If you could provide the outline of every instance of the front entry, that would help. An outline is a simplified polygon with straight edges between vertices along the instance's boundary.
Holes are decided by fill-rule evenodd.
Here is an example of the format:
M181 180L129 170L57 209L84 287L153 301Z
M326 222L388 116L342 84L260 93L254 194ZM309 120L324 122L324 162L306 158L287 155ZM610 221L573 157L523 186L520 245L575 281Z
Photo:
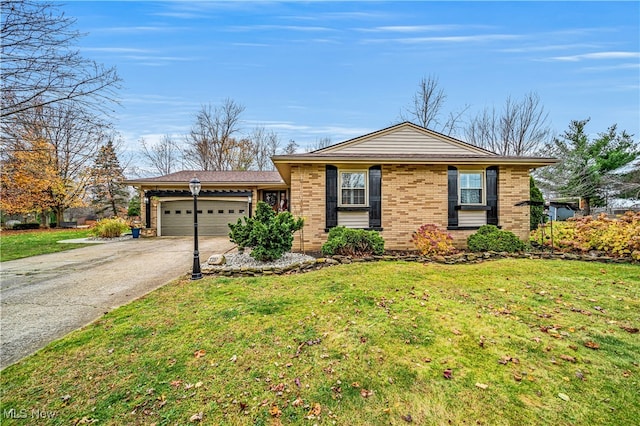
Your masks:
M281 212L289 210L289 204L286 191L263 191L263 201L270 205L276 212Z

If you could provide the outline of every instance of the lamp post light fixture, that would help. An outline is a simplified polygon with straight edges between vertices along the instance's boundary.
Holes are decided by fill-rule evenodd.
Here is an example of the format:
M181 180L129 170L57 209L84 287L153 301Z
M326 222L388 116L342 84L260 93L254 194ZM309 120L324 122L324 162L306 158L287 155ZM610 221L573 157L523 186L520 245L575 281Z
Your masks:
M192 271L191 280L197 280L202 278L203 276L201 272L198 245L198 228L197 215L198 211L197 206L197 198L199 193L201 189L201 184L199 180L195 177L190 180L189 184L189 188L193 196L194 204L194 242L193 265Z

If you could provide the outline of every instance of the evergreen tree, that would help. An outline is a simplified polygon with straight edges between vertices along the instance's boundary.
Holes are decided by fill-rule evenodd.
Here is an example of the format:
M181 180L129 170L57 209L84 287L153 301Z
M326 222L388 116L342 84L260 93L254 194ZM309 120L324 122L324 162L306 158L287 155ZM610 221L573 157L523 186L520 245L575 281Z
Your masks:
M543 220L544 212L544 205L538 205L532 204L530 207L530 230L535 230ZM539 188L536 186L534 178L530 176L530 201L536 203L544 203L543 195Z
M107 216L118 216L118 213L125 210L128 203L128 193L124 182L125 178L113 143L110 139L106 144L101 147L98 152L93 166L91 169L91 203L96 209L96 213Z
M618 132L616 125L611 126L606 132L599 134L597 138L591 140L585 131L585 127L589 120L573 120L561 138L556 138L551 144L547 144L545 152L560 159L559 164L542 169L538 175L539 183L562 196L573 197L580 197L584 203L584 214L590 215L592 206L605 206L609 193L613 193L614 185L618 180L622 170L640 156L640 147L626 131Z

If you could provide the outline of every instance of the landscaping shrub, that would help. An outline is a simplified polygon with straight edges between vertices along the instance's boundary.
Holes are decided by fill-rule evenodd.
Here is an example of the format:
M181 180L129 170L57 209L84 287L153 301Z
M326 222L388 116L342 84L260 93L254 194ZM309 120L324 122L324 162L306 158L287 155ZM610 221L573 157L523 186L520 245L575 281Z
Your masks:
M331 229L329 233L327 242L322 247L322 253L325 255L340 255L362 257L360 256L381 255L384 253L384 241L378 232L359 229L347 228L343 226L339 226Z
M39 229L40 225L39 223L19 223L14 225L13 226L12 230L26 230Z
M484 225L479 228L477 232L468 237L467 242L469 250L477 252L482 251L513 252L524 250L526 246L513 232L500 229L494 225Z
M553 248L558 250L567 252L571 251L586 252L593 250L601 251L610 256L629 256L635 259L640 259L640 212L635 213L630 211L616 219L612 219L603 214L595 218L589 216L581 218L572 218L564 222L555 222L547 224L532 232L530 237L531 241L539 243L542 241L542 246L552 247L551 234L553 230Z
M246 247L252 248L250 255L258 261L269 261L281 258L283 254L291 250L293 242L293 233L302 228L304 223L302 218L295 219L290 212L282 212L278 214L265 202L260 201L257 205L255 218L249 218L245 217L238 220L236 224L229 224L230 230L230 239L242 250Z
M432 224L424 224L412 235L412 241L420 253L424 256L446 255L454 253L456 250L453 245L453 239L451 235L445 231L438 229L436 225Z
M124 233L130 230L130 226L128 224L124 219L117 217L113 218L99 220L96 224L91 231L92 235L101 238L113 238L120 237Z

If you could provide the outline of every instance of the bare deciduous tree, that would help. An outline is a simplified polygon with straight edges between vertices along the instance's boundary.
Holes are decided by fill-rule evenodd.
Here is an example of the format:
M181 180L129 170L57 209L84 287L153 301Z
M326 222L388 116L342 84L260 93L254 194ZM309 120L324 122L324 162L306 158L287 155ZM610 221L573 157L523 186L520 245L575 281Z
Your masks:
M254 165L256 169L260 171L269 170L273 170L274 168L271 158L274 154L275 155L280 143L277 134L272 131L268 131L263 127L256 127L253 131L250 137L253 146L254 158Z
M465 131L466 138L469 143L484 148L501 155L510 156L519 156L532 154L551 139L552 133L548 123L548 116L540 102L539 96L534 93L527 93L521 101L514 100L510 97L506 100L503 112L497 112L495 107L486 108L472 119Z
M458 111L449 113L443 123L442 121L443 109L447 96L442 88L439 87L439 81L437 77L431 75L420 80L417 93L414 95L412 105L399 115L402 121L408 121L429 129L437 131L447 135L453 134L458 128L458 124L468 107L466 106Z
M57 12L54 5L46 1L24 0L1 0L2 24L1 66L2 110L0 116L3 121L8 117L28 110L59 103L70 103L77 104L86 109L97 109L104 113L108 111L108 106L116 102L115 95L121 81L114 68L109 68L81 56L73 45L82 35L73 28L75 20Z
M331 138L327 137L323 137L323 138L318 139L313 143L309 144L307 149L310 152L324 148L329 146L333 144L332 143Z
M293 140L289 140L289 141L285 147L284 146L283 153L284 155L288 155L295 154L297 150L298 146L298 144Z
M232 170L240 146L239 139L234 138L235 134L239 132L240 117L245 108L230 99L226 99L220 106L214 108L210 105L202 107L196 116L196 121L186 139L186 148L184 152L185 161L202 170Z
M152 144L146 142L144 138L141 138L140 143L142 147L142 155L155 170L162 175L167 175L177 170L178 161L180 152L179 148L170 135L164 135L158 143Z

